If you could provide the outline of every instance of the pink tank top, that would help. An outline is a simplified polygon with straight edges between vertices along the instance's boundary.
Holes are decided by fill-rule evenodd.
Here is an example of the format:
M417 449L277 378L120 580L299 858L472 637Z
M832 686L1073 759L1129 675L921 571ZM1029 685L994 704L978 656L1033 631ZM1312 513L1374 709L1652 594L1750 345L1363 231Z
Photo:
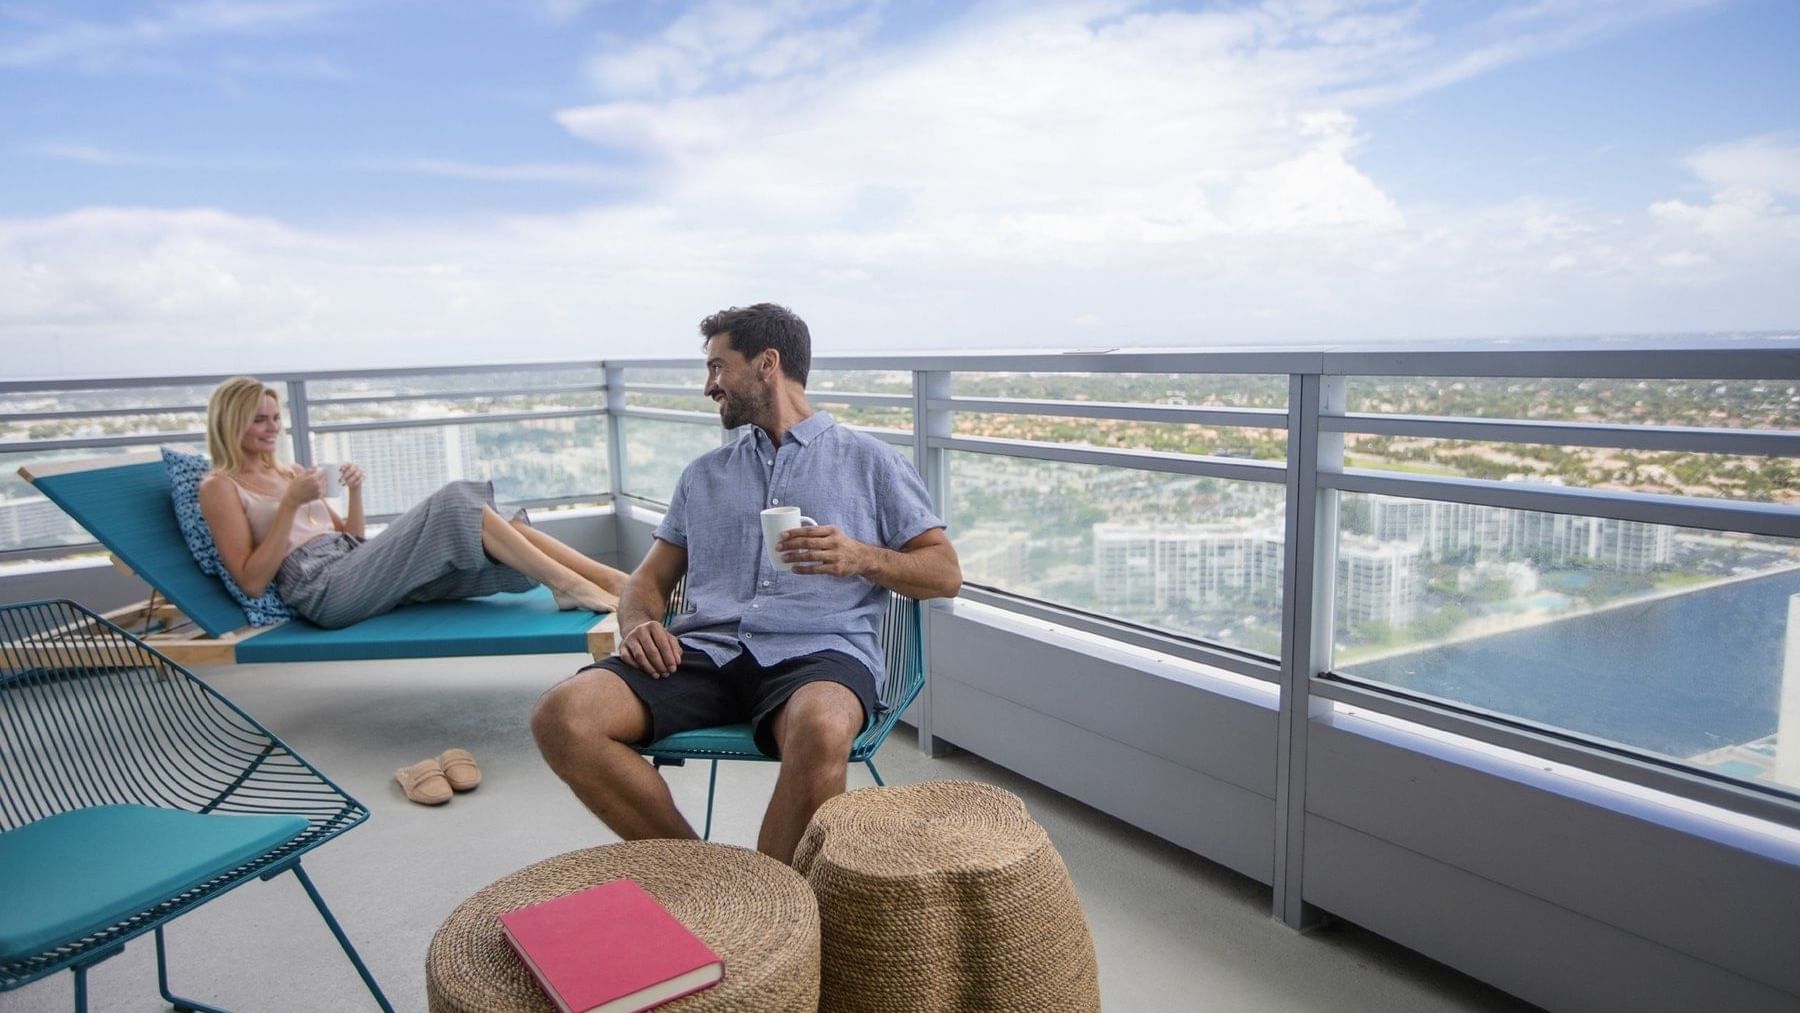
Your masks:
M295 549L320 536L337 533L324 500L314 500L301 506L296 512L289 534L287 551L291 553ZM266 539L279 508L280 498L267 495L248 489L234 480L233 484L237 491L251 528L254 544L259 545Z

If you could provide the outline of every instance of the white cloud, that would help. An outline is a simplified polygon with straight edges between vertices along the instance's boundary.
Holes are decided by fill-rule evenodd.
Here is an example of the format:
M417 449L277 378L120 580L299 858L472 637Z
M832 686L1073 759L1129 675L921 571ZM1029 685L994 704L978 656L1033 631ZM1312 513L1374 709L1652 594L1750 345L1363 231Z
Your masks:
M588 62L588 76L603 94L625 97L689 95L708 87L744 80L775 80L834 63L857 51L878 26L877 5L857 0L773 0L765 3L707 0L681 15L656 38L630 43L605 45Z
M418 174L487 182L540 182L597 185L617 184L636 181L639 177L634 174L591 163L536 163L490 164L426 158L402 158L398 159L370 159L350 163L349 167L357 170Z
M109 21L37 16L26 22L38 30L0 43L0 68L67 66L90 72L175 68L169 51L190 41L215 36L267 35L316 21L337 5L325 0L201 0L194 2L159 6L150 12Z
M1790 207L1794 143L1780 135L1713 146L1686 160L1696 186L1628 216L1598 216L1580 205L1534 195L1479 209L1402 205L1359 162L1358 100L1486 46L1483 35L1448 53L1429 44L1407 3L1295 1L1185 13L1097 3L985 8L923 42L878 48L865 5L807 5L799 22L752 11L714 23L678 23L638 48L621 47L601 100L558 114L570 133L630 157L630 175L581 163L475 163L411 158L361 164L367 169L495 180L631 184L629 201L575 212L429 225L375 224L315 231L213 211L106 209L0 225L0 331L23 346L21 373L162 370L172 340L216 370L692 354L695 321L713 309L765 298L789 303L809 319L822 352L967 346L1154 345L1785 327L1800 319L1800 239ZM852 35L799 58L756 59L809 31ZM1540 32L1595 8L1543 4L1523 13Z
M26 146L25 151L40 158L104 167L123 168L236 170L269 170L283 167L286 163L278 158L195 156L122 151L97 145L62 142L45 142Z
M1772 134L1705 148L1686 158L1686 164L1698 178L1720 190L1757 191L1779 196L1800 197L1800 134Z

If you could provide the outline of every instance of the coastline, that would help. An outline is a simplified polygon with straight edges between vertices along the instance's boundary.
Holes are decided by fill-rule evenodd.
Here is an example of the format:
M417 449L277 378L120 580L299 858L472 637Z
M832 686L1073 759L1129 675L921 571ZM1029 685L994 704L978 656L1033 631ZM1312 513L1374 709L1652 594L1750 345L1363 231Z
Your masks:
M1357 656L1347 664L1362 664L1387 661L1425 651L1458 646L1497 635L1548 626L1571 619L1583 618L1681 596L1794 572L1800 569L1800 561L1788 564L1679 588L1667 588L1550 615L1525 612L1511 617L1483 617L1502 621L1482 628L1442 639L1403 645ZM1342 667L1334 660L1334 670Z

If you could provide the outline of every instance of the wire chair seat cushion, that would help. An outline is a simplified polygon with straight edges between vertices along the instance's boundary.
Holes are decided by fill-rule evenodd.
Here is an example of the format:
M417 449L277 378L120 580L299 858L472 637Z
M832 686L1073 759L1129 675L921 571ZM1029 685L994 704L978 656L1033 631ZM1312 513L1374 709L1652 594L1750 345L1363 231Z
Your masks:
M642 756L703 759L711 758L773 761L777 759L762 752L755 742L754 727L747 722L730 725L685 731L667 736L639 749ZM864 762L878 750L891 724L885 716L897 712L890 708L854 741L848 758L851 763Z
M108 805L63 812L0 834L0 918L0 961L14 960L76 942L99 926L111 925L235 870L307 831L309 823L294 815L205 814L135 805Z

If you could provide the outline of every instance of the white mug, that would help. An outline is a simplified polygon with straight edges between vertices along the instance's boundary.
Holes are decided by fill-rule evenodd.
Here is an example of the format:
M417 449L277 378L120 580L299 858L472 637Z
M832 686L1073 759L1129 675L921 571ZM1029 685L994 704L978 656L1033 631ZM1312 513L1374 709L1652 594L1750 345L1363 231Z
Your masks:
M343 492L343 486L341 478L341 465L337 463L324 463L317 466L321 469L323 482L323 497L328 499L335 498Z
M782 560L777 545L783 532L802 526L815 526L817 521L801 514L799 508L794 506L779 506L761 510L761 521L767 555L775 569L785 572L793 572L793 565Z

